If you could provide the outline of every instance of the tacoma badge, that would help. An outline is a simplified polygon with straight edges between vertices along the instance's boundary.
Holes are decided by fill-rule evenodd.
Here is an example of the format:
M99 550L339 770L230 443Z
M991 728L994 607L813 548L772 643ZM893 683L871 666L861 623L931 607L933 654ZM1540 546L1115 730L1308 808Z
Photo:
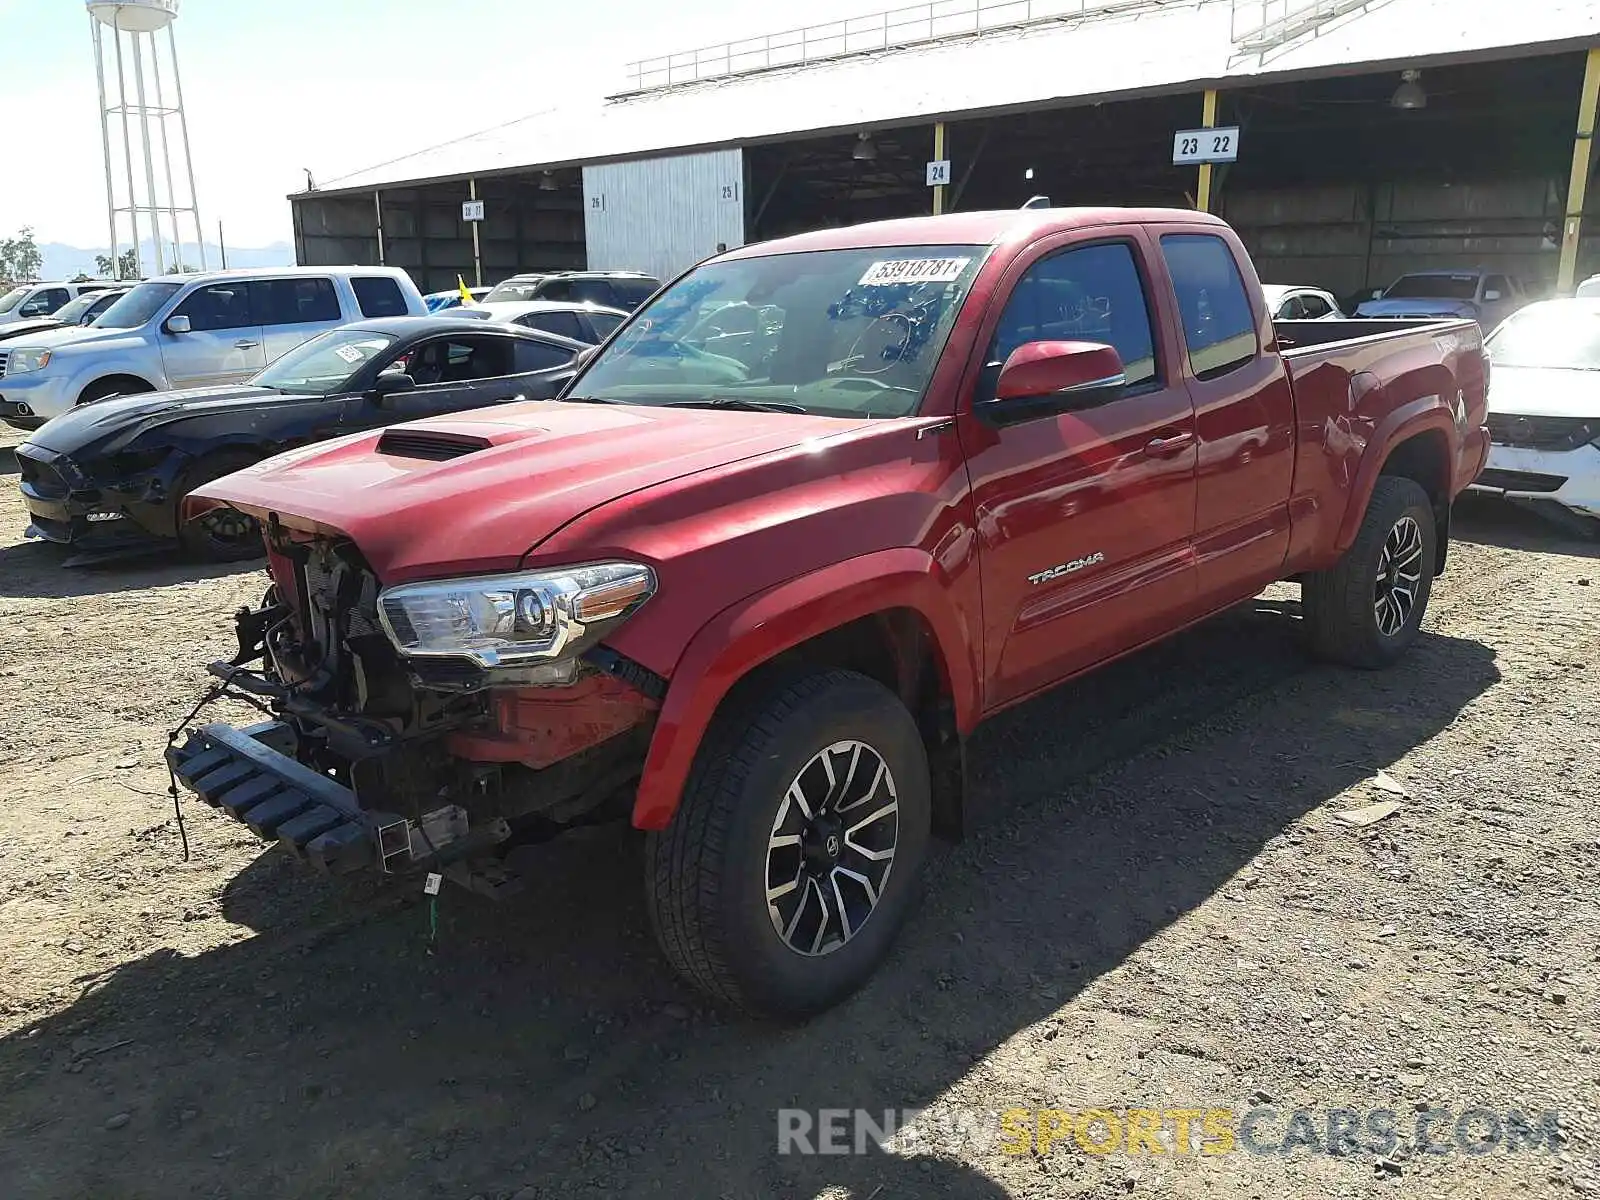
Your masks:
M1095 552L1094 554L1052 567L1047 570L1029 576L1029 583L1037 585L1052 581L1081 570L1105 562L1104 552Z

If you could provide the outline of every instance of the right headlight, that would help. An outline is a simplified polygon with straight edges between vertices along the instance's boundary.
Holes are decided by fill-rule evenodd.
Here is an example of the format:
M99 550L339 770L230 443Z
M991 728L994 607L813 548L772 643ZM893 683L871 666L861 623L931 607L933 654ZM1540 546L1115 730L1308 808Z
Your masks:
M6 374L13 375L33 372L44 368L51 359L52 353L51 349L16 349L11 352L6 365Z
M574 657L627 618L656 591L656 578L650 566L629 562L605 562L587 565L402 585L383 591L378 598L379 619L398 652L409 657L466 659L488 669Z

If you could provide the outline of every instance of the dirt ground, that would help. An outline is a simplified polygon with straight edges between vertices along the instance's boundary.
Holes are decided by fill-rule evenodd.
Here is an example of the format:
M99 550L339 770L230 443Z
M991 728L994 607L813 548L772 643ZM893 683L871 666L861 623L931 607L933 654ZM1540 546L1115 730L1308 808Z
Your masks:
M0 434L0 976L0 1197L81 1200L193 1197L822 1197L879 1200L932 1196L1482 1197L1600 1193L1600 895L1595 866L1600 843L1600 550L1493 505L1464 505L1454 554L1417 649L1399 669L1371 676L1313 665L1298 651L1292 587L993 723L970 749L980 830L931 864L923 898L892 959L859 997L801 1029L775 1028L721 1016L675 980L653 947L642 905L639 848L625 830L549 845L530 858L528 895L504 906L446 892L433 945L420 895L321 882L192 799L185 807L193 859L183 863L160 757L166 734L203 691L203 663L228 649L231 611L265 586L256 570L201 570L172 560L68 572L55 548L25 543L13 460ZM1386 1153L1209 1153L1086 1151L1072 1138L1022 1156L983 1141L989 1109L1271 1108L1257 1141L1282 1142L1293 1110L1394 1110L1405 1138ZM778 1109L933 1109L888 1148L839 1157L778 1154ZM1557 1141L1481 1154L1424 1152L1408 1139L1420 1109L1462 1110L1562 1114ZM1355 829L1334 814L1389 798L1370 781L1381 769L1409 793L1393 817ZM928 1134L975 1113L968 1138Z

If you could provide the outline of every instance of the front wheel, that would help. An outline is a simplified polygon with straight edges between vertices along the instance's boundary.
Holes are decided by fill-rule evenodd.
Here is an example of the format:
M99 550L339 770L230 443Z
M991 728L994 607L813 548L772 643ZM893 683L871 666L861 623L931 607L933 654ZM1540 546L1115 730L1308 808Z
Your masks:
M722 716L703 745L680 806L668 828L648 835L646 891L652 923L666 958L689 981L718 1001L760 1015L794 1019L817 1013L839 1002L862 984L884 957L912 902L929 835L931 806L928 764L921 736L909 712L889 690L859 674L829 670L782 685Z
M239 562L262 557L266 552L259 524L252 517L229 507L214 508L190 521L182 520L183 502L189 493L208 483L257 462L257 456L242 451L217 454L199 461L185 473L180 488L176 489L174 502L177 508L178 538L188 553L202 560L213 562Z
M1430 598L1435 566L1437 538L1434 514L1429 497L1415 480L1396 476L1380 476L1355 541L1333 569L1308 574L1302 584L1303 609L1312 649L1320 657L1354 667L1373 669L1391 665L1416 639Z

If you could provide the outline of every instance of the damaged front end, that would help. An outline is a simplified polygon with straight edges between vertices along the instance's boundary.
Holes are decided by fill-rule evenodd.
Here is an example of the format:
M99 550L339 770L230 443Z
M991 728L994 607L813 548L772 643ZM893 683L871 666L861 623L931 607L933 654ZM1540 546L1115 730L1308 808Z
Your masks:
M329 874L439 872L481 891L498 892L511 881L499 865L508 849L577 826L627 815L666 681L601 644L599 638L633 613L655 590L654 572L639 563L605 563L404 585L385 590L350 540L297 534L272 522L267 533L272 586L260 607L236 613L239 650L231 661L210 664L220 692L246 696L273 718L248 728L206 724L167 752L175 777L203 800Z

